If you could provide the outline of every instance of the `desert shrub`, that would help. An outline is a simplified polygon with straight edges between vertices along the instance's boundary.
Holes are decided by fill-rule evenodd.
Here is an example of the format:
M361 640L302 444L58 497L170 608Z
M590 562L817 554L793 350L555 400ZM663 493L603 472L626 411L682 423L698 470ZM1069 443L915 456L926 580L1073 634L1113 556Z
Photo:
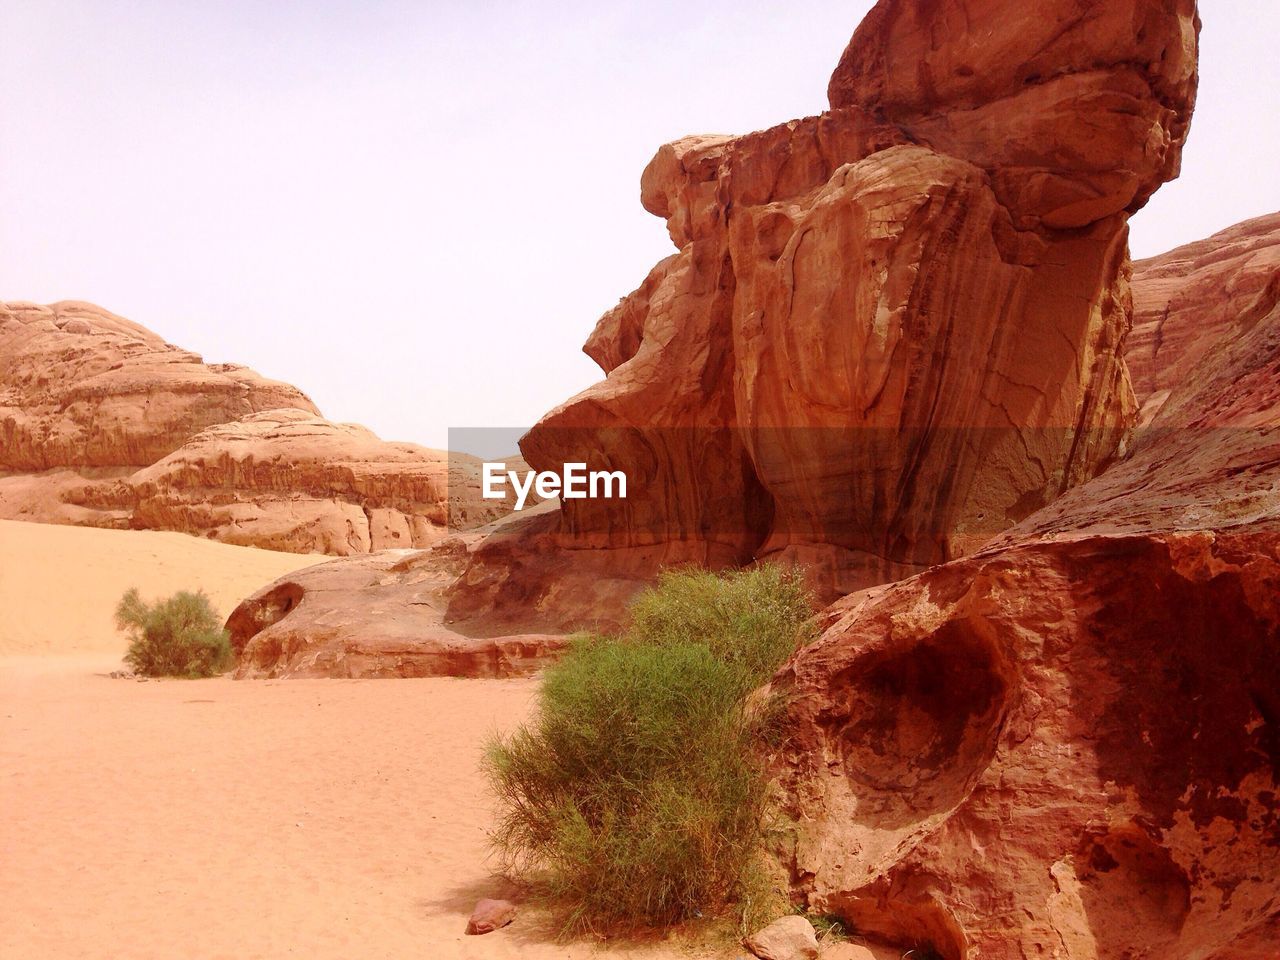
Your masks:
M208 598L203 592L180 592L150 605L142 601L136 589L131 589L122 598L116 610L117 627L130 633L130 643L124 660L138 673L147 676L210 677L226 670L234 663L230 640Z
M535 883L565 914L567 930L667 924L712 911L738 897L760 847L767 811L767 780L758 746L768 715L750 695L796 647L810 613L810 600L796 576L766 568L721 576L689 571L669 574L633 605L633 626L623 637L578 637L565 657L546 672L534 721L490 745L485 765L502 812L493 838L508 867Z
M718 574L698 569L679 569L662 573L656 587L639 595L631 607L631 624L628 637L636 641L667 645L682 643L705 643L716 657L742 670L743 680L753 688L764 682L796 648L798 633L804 629L812 614L812 602L801 577L796 572L773 564L760 567Z

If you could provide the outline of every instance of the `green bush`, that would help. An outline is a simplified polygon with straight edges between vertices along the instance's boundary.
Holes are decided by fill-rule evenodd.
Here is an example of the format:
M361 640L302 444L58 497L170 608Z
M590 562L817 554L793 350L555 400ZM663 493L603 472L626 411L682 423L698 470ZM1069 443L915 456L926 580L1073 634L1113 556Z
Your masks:
M632 628L620 638L579 638L546 674L533 723L491 743L485 766L502 811L493 839L508 868L528 878L566 912L566 930L668 924L715 910L740 897L760 847L767 811L767 781L758 747L768 713L748 697L798 645L810 614L810 601L798 577L771 567L719 576L699 571L670 572L634 603Z
M670 570L660 576L657 587L640 595L631 606L631 625L628 635L634 641L666 645L697 643L706 644L716 657L742 670L743 681L752 689L766 681L796 648L798 635L812 616L812 601L799 574L775 565L719 574L693 569Z
M138 673L147 676L210 677L226 671L234 661L230 640L208 598L203 592L180 592L149 605L142 601L136 589L131 589L122 598L116 610L117 627L130 633L130 644L124 660Z

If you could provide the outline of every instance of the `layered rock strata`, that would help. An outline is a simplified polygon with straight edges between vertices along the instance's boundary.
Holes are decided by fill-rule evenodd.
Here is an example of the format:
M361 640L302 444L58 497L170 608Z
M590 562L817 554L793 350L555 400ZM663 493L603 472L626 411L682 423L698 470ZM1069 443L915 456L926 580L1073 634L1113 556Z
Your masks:
M48 307L19 303L0 306L0 515L8 519L187 532L226 542L294 552L351 555L389 548L426 547L455 526L478 526L510 511L509 502L482 500L476 459L381 440L363 427L326 421L302 392L237 365L210 365L132 322L86 303L59 303Z
M520 444L531 466L548 471L574 461L627 473L632 486L627 501L575 501L523 536L481 545L454 596L457 616L498 617L515 600L568 623L590 611L545 603L555 584L519 556L558 554L570 577L584 584L613 573L625 584L641 583L661 564L691 561L717 566L771 559L804 561L825 596L897 578L963 555L1106 467L1138 413L1120 352L1132 317L1126 221L1177 168L1195 97L1197 17L1192 0L1132 0L1109 4L1059 0L1032 7L1007 0L963 0L924 4L883 0L858 29L831 80L828 112L741 137L692 136L662 147L642 176L642 203L666 222L677 253L656 266L640 288L602 318L585 346L607 378L548 413Z
M1183 383L1207 351L1220 340L1230 337L1232 328L1260 296L1280 299L1276 278L1280 271L1280 212L1240 223L1205 239L1134 264L1134 324L1124 352L1137 396L1143 407L1143 422L1150 422L1176 385Z
M775 678L788 695L788 738L779 773L796 831L787 854L798 893L816 910L839 913L860 929L908 946L932 943L946 959L1155 957L1262 960L1280 943L1280 347L1280 310L1273 292L1278 270L1229 322L1203 324L1170 362L1196 354L1123 461L1039 511L974 555L898 583L853 594L824 613L825 632ZM1173 302L1189 302L1203 281L1199 256L1161 274L1158 289Z

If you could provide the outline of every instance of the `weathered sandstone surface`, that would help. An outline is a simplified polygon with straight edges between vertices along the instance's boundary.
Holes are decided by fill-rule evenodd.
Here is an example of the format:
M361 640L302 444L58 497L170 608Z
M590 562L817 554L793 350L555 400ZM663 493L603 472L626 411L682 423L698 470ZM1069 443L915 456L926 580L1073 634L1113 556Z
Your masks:
M971 0L927 5L881 2L856 33L831 82L829 111L742 137L692 136L663 146L641 176L641 201L666 223L676 251L599 322L584 347L607 378L548 413L520 444L531 467L557 471L566 461L628 473L628 499L572 501L509 519L472 544L461 574L445 590L448 620L460 631L487 636L617 627L628 599L664 565L689 561L720 568L763 560L800 561L825 597L907 576L971 552L1120 458L1139 413L1121 353L1132 315L1126 218L1176 171L1195 96L1197 18L1194 3L1177 0L1042 4Z
M239 659L236 677L340 677L349 678L442 676L496 678L531 674L565 647L564 637L540 635L480 637L462 635L446 625L442 590L457 574L467 547L455 537L428 551L394 550L367 556L334 560L279 579L240 604L226 623Z
M408 444L384 442L362 427L326 421L302 392L235 365L209 365L136 324L85 303L59 303L48 307L19 303L0 306L0 516L11 519L187 532L231 543L304 553L362 554L383 548L424 547L443 536L451 518L458 526L485 523L510 509L501 502L480 500L477 462Z
M666 223L677 252L657 265L640 287L601 319L585 347L607 378L548 413L520 444L527 461L540 470L571 461L626 472L632 483L627 501L574 501L540 524L480 545L452 597L455 616L500 619L516 604L567 626L592 613L563 584L615 579L619 589L601 618L661 564L688 560L720 567L765 559L803 561L826 597L898 578L965 554L1104 469L1139 413L1120 353L1132 316L1126 218L1176 172L1195 97L1197 18L1193 0L1127 0L1123 2L968 0L922 4L883 0L858 30L831 80L829 111L741 137L694 136L661 147L642 177L641 202ZM548 601L558 589L569 605Z
M947 958L1197 958L1250 960L1274 957L1280 940L1280 382L1280 307L1274 294L1279 267L1224 322L1195 325L1181 349L1156 358L1187 365L1126 458L1005 533L979 552L907 580L848 596L824 613L825 632L774 680L791 694L781 780L797 827L789 856L797 889L815 909L840 913L861 929L907 945L930 942ZM1188 303L1202 291L1204 256L1178 258L1154 281L1169 302Z
M311 401L292 386L263 378L248 368L227 364L206 366L199 356L171 345L145 328L88 303L66 302L46 306L24 303L0 304L0 471L36 472L60 468L136 468L161 460L202 429L265 410L292 407L319 415Z
M1280 271L1280 212L1240 223L1208 238L1134 264L1134 322L1124 354L1143 413L1143 422L1150 422L1175 385L1183 383L1204 354L1229 333L1244 312L1261 296L1280 299L1280 287L1276 278Z
M334 423L294 410L273 410L203 430L170 455L132 475L123 486L98 491L102 506L128 506L134 526L195 531L232 543L263 544L290 551L350 555L385 549L427 546L447 534L451 506L457 514L492 519L505 512L497 500L486 507L478 497L477 466L474 460L409 444L382 441L362 426ZM475 502L462 501L464 491L475 495Z

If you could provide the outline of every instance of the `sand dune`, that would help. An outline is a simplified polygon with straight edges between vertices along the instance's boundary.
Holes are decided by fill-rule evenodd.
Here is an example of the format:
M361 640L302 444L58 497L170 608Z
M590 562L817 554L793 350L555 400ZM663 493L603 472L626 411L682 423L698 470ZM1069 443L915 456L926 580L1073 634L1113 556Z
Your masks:
M318 555L298 555L228 545L177 533L109 530L0 520L0 651L0 655L103 655L100 660L124 653L127 642L113 627L113 612L123 592L135 585L148 600L182 590L204 589L224 618L246 595L287 572L329 559Z

